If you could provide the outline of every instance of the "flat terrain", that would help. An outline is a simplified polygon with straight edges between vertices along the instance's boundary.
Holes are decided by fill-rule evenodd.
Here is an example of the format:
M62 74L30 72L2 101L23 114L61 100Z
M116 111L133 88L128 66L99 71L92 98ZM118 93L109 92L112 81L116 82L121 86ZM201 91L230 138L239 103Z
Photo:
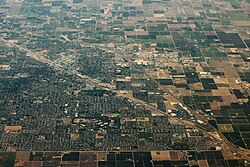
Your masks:
M0 160L3 166L13 165L18 166L112 166L130 165L177 166L213 166L213 160L216 166L249 166L250 128L250 21L250 4L248 0L81 0L0 0L0 152Z

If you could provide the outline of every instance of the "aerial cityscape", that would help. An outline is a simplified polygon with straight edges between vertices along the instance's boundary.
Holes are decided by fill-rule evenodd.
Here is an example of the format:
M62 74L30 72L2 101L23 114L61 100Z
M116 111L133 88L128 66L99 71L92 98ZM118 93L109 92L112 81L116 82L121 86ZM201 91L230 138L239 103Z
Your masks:
M250 0L244 0L0 0L0 167L172 167L186 166L203 167L250 167Z

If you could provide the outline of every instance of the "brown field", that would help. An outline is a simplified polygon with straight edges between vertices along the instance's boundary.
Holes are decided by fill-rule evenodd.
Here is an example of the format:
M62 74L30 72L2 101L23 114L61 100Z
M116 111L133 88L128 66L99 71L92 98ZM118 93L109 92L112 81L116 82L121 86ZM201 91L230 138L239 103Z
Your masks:
M202 83L196 83L192 84L189 84L190 89L193 90L203 90L204 89L202 85Z
M220 110L221 109L218 103L216 102L211 102L210 105L211 109L214 110Z
M233 128L231 124L218 124L218 127L221 132L234 132Z
M212 90L212 95L215 96L230 96L230 94L229 90Z
M250 26L250 21L232 21L232 24L235 26L239 26L240 27L245 26L243 27Z
M229 103L238 102L238 100L235 95L232 95L228 96L223 96L221 97L224 103L225 102Z
M105 152L98 152L97 155L97 160L100 161L107 161L107 153Z
M225 78L219 78L215 77L213 78L215 83L218 84L228 84L228 80Z
M208 160L198 160L199 167L200 166L205 167L209 167L207 161Z
M171 104L178 104L179 102L179 101L175 99L175 98L170 95L163 95L163 97L167 99Z
M203 72L203 68L201 67L196 67L196 72Z
M181 90L183 96L191 96L192 94L190 90L182 89L184 90Z
M157 73L158 78L166 78L167 76L164 71L165 70L160 69L162 70L158 70Z
M18 151L16 154L16 161L20 161L18 162L22 161L25 162L25 161L29 161L30 152L26 151Z
M157 151L159 152L155 151L151 151L152 160L171 160L169 151ZM158 153L160 154L157 154Z
M160 161L161 160L161 156L160 151L151 151L152 160L156 160Z
M71 119L69 118L63 118L63 123L66 125L70 125L71 123Z
M239 75L236 70L229 67L225 67L227 68L224 68L224 72L226 77L229 78L240 78Z
M4 131L6 133L16 133L20 132L20 131L22 128L22 126L5 126Z
M164 101L164 103L167 111L168 110L174 110L174 107L168 102L170 101Z

